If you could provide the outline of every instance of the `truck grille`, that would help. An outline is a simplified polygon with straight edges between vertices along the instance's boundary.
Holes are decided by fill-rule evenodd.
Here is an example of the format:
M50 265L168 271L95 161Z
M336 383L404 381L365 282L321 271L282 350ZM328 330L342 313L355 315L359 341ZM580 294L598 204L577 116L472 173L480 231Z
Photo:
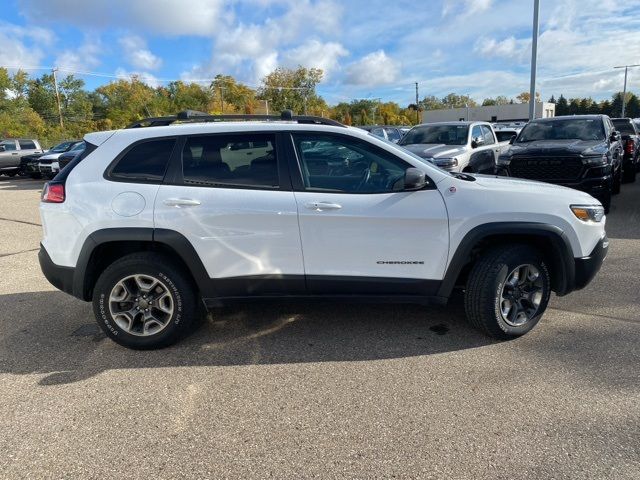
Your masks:
M581 158L569 157L517 157L512 159L510 166L510 174L514 177L539 180L578 180L582 174L583 166Z

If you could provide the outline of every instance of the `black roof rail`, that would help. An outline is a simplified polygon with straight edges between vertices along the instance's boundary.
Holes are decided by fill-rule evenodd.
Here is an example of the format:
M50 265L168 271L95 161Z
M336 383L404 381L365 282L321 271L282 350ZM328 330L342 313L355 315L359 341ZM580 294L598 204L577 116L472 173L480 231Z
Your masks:
M293 115L292 110L285 110L279 115L249 114L227 114L213 115L203 112L192 110L184 110L174 115L158 117L150 117L139 120L127 126L126 128L133 128L163 126L170 125L177 122L182 123L216 122L227 121L285 121L296 122L300 124L311 124L347 127L338 121L322 117L303 115Z

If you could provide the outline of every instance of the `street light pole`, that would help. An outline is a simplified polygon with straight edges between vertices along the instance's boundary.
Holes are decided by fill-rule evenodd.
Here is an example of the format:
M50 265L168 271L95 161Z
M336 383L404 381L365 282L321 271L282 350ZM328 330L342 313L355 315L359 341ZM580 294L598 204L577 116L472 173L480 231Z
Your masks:
M54 82L55 93L59 116L59 120L60 128L64 130L64 126L62 114L60 98L57 80L56 73L58 70L57 66L52 69L53 78Z
M535 101L536 79L537 57L537 46L539 30L539 8L540 4L539 0L534 0L533 26L532 31L532 40L531 63L530 95L529 104L529 120L535 119Z
M628 69L630 68L639 67L640 65L640 64L633 64L635 65L631 65L617 66L613 68L616 69L625 68L624 81L623 95L622 102L622 108L621 117L623 118L625 117L626 103L627 78L628 74Z

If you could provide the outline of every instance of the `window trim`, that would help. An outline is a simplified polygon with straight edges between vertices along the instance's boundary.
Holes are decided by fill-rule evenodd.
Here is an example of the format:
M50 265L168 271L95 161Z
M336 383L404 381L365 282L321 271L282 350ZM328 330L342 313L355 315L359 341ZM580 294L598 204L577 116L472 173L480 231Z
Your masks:
M497 144L497 138L496 138L494 133L490 127L490 126L483 124L481 124L481 129L482 131L486 130L486 133L483 133L483 137L485 141L484 145L488 146ZM491 135L492 139L492 143L487 143L485 138L487 134Z
M130 144L118 154L112 162L108 165L103 174L103 178L109 181L121 183L148 184L152 184L159 185L163 184L169 170L176 147L180 143L178 135L170 135L172 136L151 137L138 140ZM141 144L156 141L163 141L166 140L174 140L174 145L169 157L162 179L155 180L135 178L129 178L115 177L112 175L112 171L122 158L134 148Z
M285 148L283 144L282 133L278 131L268 130L253 130L242 132L208 132L185 135L178 136L178 141L172 154L163 184L183 187L198 188L232 189L243 190L278 191L292 191L289 168L286 162ZM254 185L212 184L206 184L198 185L185 182L183 174L182 156L182 152L187 141L191 138L206 136L236 136L238 135L270 135L274 137L274 144L278 174L278 181L279 185L274 187Z
M413 165L402 158L378 146L357 137L340 133L333 132L301 130L287 131L290 147L287 152L290 159L289 164L292 177L293 191L304 193L315 193L331 195L384 195L404 193L406 194L426 190L437 190L436 184L432 179L425 171L425 178L428 184L420 190L405 191L405 190L385 192L340 192L309 188L305 187L302 169L302 162L295 144L294 134L305 135L317 135L351 139L364 142L373 149L396 158L408 166L406 168L418 168Z

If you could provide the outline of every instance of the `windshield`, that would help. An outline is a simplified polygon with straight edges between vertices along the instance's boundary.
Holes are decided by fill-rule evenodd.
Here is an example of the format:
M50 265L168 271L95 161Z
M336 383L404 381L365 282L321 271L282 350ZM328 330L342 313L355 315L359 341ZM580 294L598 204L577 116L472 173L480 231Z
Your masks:
M517 143L522 143L540 140L605 140L605 134L602 121L598 119L588 118L573 118L569 119L558 119L549 121L531 122L524 127L517 140Z
M465 145L467 142L469 127L468 125L425 125L412 128L399 142L400 145L425 144Z
M424 164L425 164L432 168L436 168L442 172L449 173L428 160L419 156L416 154L402 147L399 143L395 143L380 137L374 135L370 133L368 134L372 136L381 141L406 155L408 155Z
M69 148L69 147L75 143L76 142L63 142L51 148L51 152L58 153L66 152Z
M622 134L635 135L636 133L631 120L612 120L615 128L617 130Z
M75 144L69 151L74 152L76 152L84 149L85 147L84 141L83 141Z

